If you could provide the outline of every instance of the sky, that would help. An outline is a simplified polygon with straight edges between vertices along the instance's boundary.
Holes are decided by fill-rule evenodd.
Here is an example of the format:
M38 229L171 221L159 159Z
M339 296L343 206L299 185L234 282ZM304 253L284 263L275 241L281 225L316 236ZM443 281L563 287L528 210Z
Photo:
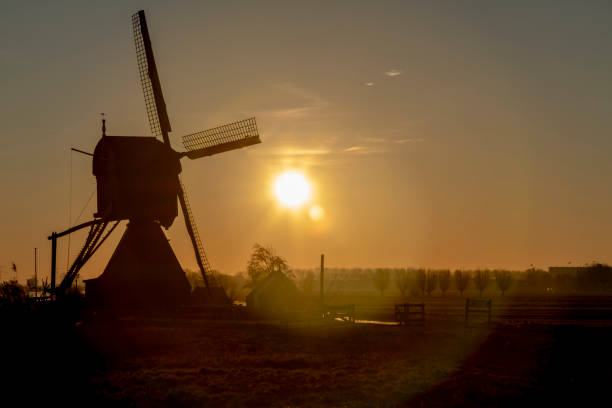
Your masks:
M185 1L25 2L8 0L0 5L0 181L1 191L0 280L12 277L8 266L15 261L21 281L34 274L34 248L38 248L38 275L49 276L50 233L90 219L95 211L95 186L90 157L69 151L73 147L91 152L100 137L100 112L105 113L109 135L150 136L138 74L130 16L141 8L145 10L172 129L171 142L176 151L182 149L180 136L253 116L257 118L262 145L183 163L182 174L202 240L213 267L225 273L243 272L254 243L271 246L295 268L317 267L322 252L329 267L524 268L612 261L611 131L612 127L612 7L609 2L540 1L536 2L284 1ZM275 178L287 170L302 172L313 186L310 201L296 210L282 207L271 192ZM183 267L195 270L195 258L180 215L166 233ZM100 275L125 227L125 221L80 273L85 279ZM61 240L58 249L58 270L64 271L83 244L83 233ZM313 204L323 209L323 217L313 221L308 213Z

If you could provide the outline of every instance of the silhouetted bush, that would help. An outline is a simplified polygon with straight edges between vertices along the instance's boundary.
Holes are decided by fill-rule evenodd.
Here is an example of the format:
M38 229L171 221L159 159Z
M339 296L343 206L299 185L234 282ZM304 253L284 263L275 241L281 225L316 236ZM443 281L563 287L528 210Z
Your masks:
M409 288L410 281L408 271L405 269L401 269L396 271L395 276L395 284L400 293L402 297L406 297L406 293Z
M426 271L423 269L418 269L416 272L416 276L417 286L420 290L422 295L424 296L425 294L427 279Z
M488 270L477 270L474 272L473 279L474 283L479 292L480 297L482 297L482 294L484 290L485 290L489 283L490 278L490 274Z
M388 288L390 281L390 271L386 269L376 269L372 276L372 280L375 287L379 291L382 297L384 291Z
M439 280L439 287L442 293L442 295L445 295L446 291L449 289L450 285L450 271L448 270L443 270L439 272L438 282Z
M438 275L435 271L431 270L428 270L426 274L426 288L428 296L431 296L431 293L436 289L438 282Z
M15 282L5 282L0 285L0 313L11 314L19 313L27 311L29 308L28 296L24 287Z
M510 272L508 271L498 270L496 271L495 272L495 277L497 285L501 292L502 297L505 293L510 287L512 283L512 277Z
M455 270L454 275L455 285L457 290L460 292L461 296L463 296L463 292L467 289L471 277L469 271Z

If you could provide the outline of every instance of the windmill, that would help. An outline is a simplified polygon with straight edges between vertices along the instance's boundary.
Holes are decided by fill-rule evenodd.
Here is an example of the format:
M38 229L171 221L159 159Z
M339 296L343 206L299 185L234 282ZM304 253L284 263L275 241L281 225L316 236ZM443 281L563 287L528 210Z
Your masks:
M169 228L178 214L177 203L178 198L197 263L210 298L221 299L227 296L216 280L200 239L184 186L179 178L182 158L196 159L260 143L256 120L251 118L182 137L186 151L178 152L171 148L169 137L171 127L158 75L144 12L142 10L131 16L139 71L149 124L154 137L114 136L106 135L105 120L102 121L102 136L93 153L93 170L97 183L97 210L93 220L52 235L51 288L55 290L56 239L82 228L90 228L85 244L55 292L60 295L70 287L81 268L122 220L129 221L125 232L103 273L97 278L85 281L87 299L94 304L116 307L155 308L172 308L185 301L190 291L185 275L161 228ZM115 224L107 230L110 223Z

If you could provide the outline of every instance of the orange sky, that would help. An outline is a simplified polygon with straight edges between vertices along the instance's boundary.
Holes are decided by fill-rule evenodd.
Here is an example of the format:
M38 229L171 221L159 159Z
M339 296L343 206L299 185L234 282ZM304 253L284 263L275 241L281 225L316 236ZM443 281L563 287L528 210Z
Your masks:
M213 5L197 2L134 2L122 4L9 2L0 13L1 119L0 179L4 194L0 204L4 234L0 237L1 278L7 279L9 263L17 262L22 280L33 272L33 247L39 247L39 272L48 275L50 246L45 236L75 223L92 218L96 196L85 206L95 187L89 157L70 153L70 146L92 151L100 135L99 112L106 112L109 135L149 135L134 53L130 15L145 8L173 132L170 139L178 150L182 135L256 115L263 142L257 146L183 164L183 176L202 239L213 267L229 273L244 270L253 243L271 245L295 267L315 267L322 252L330 266L519 267L610 262L612 191L609 187L612 113L610 6L604 3L577 4L573 2L458 5L454 2L414 5L403 1L364 5L351 2L226 2ZM316 223L308 217L307 207L295 213L281 209L271 193L273 178L287 168L304 172L313 184L313 201L325 210L325 217ZM181 217L166 233L183 266L194 269L195 263ZM81 274L86 278L99 275L119 237L116 232ZM59 271L68 264L67 241L59 246ZM74 236L69 246L75 255L83 237Z

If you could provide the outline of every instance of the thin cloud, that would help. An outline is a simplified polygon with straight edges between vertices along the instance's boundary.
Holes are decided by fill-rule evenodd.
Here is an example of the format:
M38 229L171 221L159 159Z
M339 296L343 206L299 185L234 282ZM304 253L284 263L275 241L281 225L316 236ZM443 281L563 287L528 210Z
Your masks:
M361 144L355 145L348 147L343 150L345 153L360 154L380 154L392 152L397 150L397 147L393 147L394 144L402 144L419 142L423 142L424 138L412 138L396 139L377 137L363 137L357 137Z
M324 148L310 148L288 147L280 147L276 148L262 149L256 150L258 149L248 150L248 151L255 155L272 156L314 156L327 155L332 153L332 151L328 149Z
M384 153L387 151L384 149L382 149L378 147L374 148L366 146L356 145L357 146L352 146L345 149L344 148L344 152L355 154L377 154Z
M359 137L360 140L364 142L371 143L384 143L388 142L388 140L384 138L376 137Z
M400 75L403 73L401 70L393 69L392 69L386 72L385 71L385 75L391 77L395 77Z
M311 92L292 83L280 83L273 87L280 90L284 93L298 99L298 103L294 106L277 109L270 109L258 112L258 116L266 116L278 119L296 119L305 118L321 111L328 106L328 102L319 96Z
M367 82L366 81L365 86L370 87L374 86L374 82Z
M292 119L303 118L309 116L316 108L312 106L302 106L304 107L289 108L283 109L269 110L261 113L260 116L268 116L272 118L283 119Z

